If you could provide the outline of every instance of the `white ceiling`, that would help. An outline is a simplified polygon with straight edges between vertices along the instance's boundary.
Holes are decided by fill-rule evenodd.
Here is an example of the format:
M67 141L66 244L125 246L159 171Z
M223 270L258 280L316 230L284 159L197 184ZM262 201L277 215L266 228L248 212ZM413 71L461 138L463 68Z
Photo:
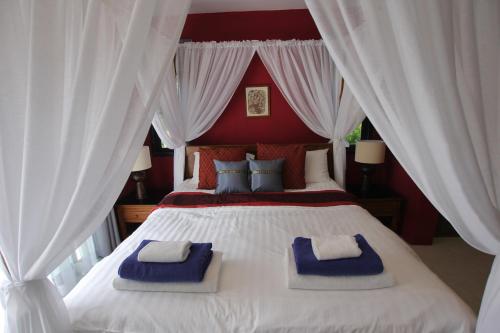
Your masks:
M304 0L192 0L190 11L190 13L205 13L226 12L245 11L274 10L297 9L305 9L306 7Z

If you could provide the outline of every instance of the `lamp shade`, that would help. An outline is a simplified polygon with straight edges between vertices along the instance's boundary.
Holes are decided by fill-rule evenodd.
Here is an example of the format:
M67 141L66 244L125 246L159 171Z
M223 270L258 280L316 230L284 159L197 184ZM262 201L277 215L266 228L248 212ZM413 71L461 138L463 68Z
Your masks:
M356 144L355 157L355 161L360 163L371 164L379 164L384 162L385 156L385 147L386 147L384 142L380 140L361 140Z
M148 169L152 167L150 156L149 146L143 146L137 158L133 167L132 172L136 171L140 171Z

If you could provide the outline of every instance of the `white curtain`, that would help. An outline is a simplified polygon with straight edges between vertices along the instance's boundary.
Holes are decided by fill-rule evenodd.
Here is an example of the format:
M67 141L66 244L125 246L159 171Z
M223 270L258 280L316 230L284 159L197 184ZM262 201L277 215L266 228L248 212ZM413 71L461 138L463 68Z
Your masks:
M98 1L42 1L0 1L0 111L0 252L8 281L0 290L1 300L6 309L6 332L67 332L71 330L67 311L61 296L46 276L87 238L105 218L123 186L145 137L153 115L152 109L157 93L155 89L139 91L138 79L147 81L158 88L172 59L190 1Z
M498 332L500 323L500 231L500 2L493 0L394 1L306 0L307 4L329 50L342 75L365 112L390 149L423 192L468 243L482 251L497 255L492 268L483 299L477 325L477 332Z
M167 83L163 85L160 105L152 122L163 143L170 148L175 148L174 159L174 187L184 180L185 148L186 143L197 138L210 129L223 112L229 102L242 78L255 52L255 48L252 42L207 42L203 43L184 43L179 46L176 56L177 86L174 77L174 73L171 69ZM173 102L173 97L178 95L178 103Z
M334 174L336 182L341 186L345 186L346 143L344 138L364 119L364 114L346 85L344 89L345 101L340 103L340 88L341 78L322 40L292 41L269 41L260 43L257 51L268 71L289 104L303 122L313 131L317 134L333 141L334 149Z

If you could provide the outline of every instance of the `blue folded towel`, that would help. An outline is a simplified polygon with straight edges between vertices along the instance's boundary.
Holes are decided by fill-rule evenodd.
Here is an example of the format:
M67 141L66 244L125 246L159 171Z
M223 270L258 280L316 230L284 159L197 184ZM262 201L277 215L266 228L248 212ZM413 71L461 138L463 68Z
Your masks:
M122 262L119 268L118 273L121 278L147 282L198 282L202 281L206 270L211 260L213 252L211 251L212 243L192 243L189 256L184 262L168 263L158 263L142 262L138 261L138 254L140 250L152 240L143 240L136 250Z
M354 236L362 252L361 256L354 258L348 258L329 260L324 260L318 261L314 254L311 243L311 239L307 238L297 237L292 245L298 274L321 275L326 276L344 276L373 275L382 273L384 269L383 264L379 256L367 242L362 235L358 234Z

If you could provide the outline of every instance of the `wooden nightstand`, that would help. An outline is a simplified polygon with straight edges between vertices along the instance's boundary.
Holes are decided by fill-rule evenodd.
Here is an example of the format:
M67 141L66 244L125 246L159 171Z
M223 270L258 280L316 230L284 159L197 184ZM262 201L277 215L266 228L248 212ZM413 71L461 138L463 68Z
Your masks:
M121 239L123 240L136 228L142 223L144 222L149 215L155 208L161 200L166 194L150 193L149 197L142 201L137 200L135 194L119 199L115 207L118 219L118 223Z
M378 218L383 224L387 218L389 220L387 226L391 228L394 232L399 233L401 226L402 209L404 201L402 197L389 189L384 187L372 186L371 190L368 196L364 197L360 194L360 186L348 186L347 188L348 192L352 193L358 197L358 201L361 206L367 210L374 216Z

